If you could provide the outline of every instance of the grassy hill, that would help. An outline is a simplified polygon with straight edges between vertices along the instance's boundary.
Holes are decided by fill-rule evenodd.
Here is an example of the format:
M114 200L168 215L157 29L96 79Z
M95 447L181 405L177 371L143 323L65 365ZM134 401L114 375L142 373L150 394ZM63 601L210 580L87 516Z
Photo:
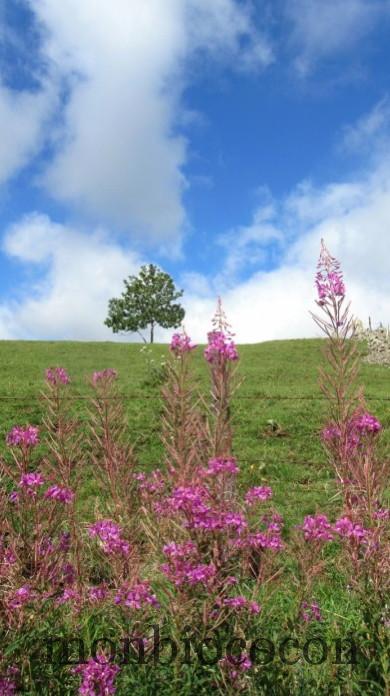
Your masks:
M288 521L295 523L318 508L331 514L333 505L337 506L333 473L329 468L318 436L326 414L326 407L318 386L318 367L321 362L322 340L306 339L266 342L261 344L240 346L239 378L243 381L233 400L234 450L241 467L241 486L267 484L273 487L275 504ZM160 465L159 420L160 407L159 387L145 384L149 373L141 345L91 342L0 341L0 450L4 449L4 437L12 425L28 423L39 424L42 416L42 403L39 398L45 367L59 365L67 368L72 380L70 394L75 397L74 408L80 418L85 413L86 397L90 392L86 379L93 371L113 367L118 370L120 389L124 399L128 420L130 437L135 444L140 466L149 469ZM389 441L390 370L382 366L362 365L359 380L364 387L370 409L386 428L381 440L384 448ZM202 356L202 347L197 347L194 357L194 366L199 387L207 391L207 366ZM94 497L93 472L87 472L83 498L87 507ZM169 353L167 345L154 345L151 349L156 364Z

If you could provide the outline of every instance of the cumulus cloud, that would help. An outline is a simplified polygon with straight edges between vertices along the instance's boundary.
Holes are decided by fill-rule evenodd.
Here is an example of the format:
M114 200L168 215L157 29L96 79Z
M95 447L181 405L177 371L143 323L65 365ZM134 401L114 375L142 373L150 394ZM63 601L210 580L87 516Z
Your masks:
M46 87L39 92L16 91L7 87L0 82L0 130L1 134L0 145L0 185L3 184L17 173L27 164L31 157L37 153L43 141L43 130L46 120L49 116L54 104L54 92Z
M308 75L318 62L349 49L366 35L377 21L389 13L389 6L387 0L328 0L324 2L320 0L287 0L286 5L286 15L292 25L292 32L290 40L296 51L295 68L302 77Z
M381 150L388 145L390 133L390 100L387 94L382 99L378 101L368 113L363 115L356 123L349 125L344 128L342 136L341 147L348 153L368 154L381 155Z
M187 312L186 327L195 340L204 341L217 296L222 293L225 308L236 332L238 341L243 343L288 338L311 337L319 334L308 312L315 309L314 275L320 248L320 239L324 238L331 253L341 261L353 313L367 324L369 316L374 324L390 322L390 277L388 271L388 253L390 237L390 159L383 153L375 159L375 166L370 168L358 178L316 186L309 181L301 182L289 195L267 207L266 227L264 232L264 208L255 211L251 225L235 230L235 237L230 236L230 246L236 245L238 251L228 251L220 275L213 279L206 279L212 287L207 295L196 292L196 286L184 297ZM246 280L236 280L240 270L248 272L253 259L259 258L259 266L270 247L264 246L264 239L277 241L278 261L271 270L252 272ZM227 270L237 273L234 283L226 282ZM265 268L269 268L270 260L268 256Z
M252 70L268 65L272 58L272 51L267 40L255 30L247 4L231 0L131 0L116 0L114 6L104 0L28 0L42 31L41 55L49 66L53 81L64 85L66 96L53 139L54 153L40 180L55 198L70 204L88 215L90 219L146 236L153 241L175 241L187 223L181 195L188 184L184 172L188 143L177 127L183 113L182 94L186 83L189 63L200 53L204 59L227 61L234 69Z
M91 235L54 222L47 216L36 213L25 217L8 229L3 241L3 252L28 267L40 266L40 280L26 292L21 291L19 297L0 305L0 338L49 339L113 340L113 333L102 324L107 315L108 298L120 295L123 289L123 279L129 275L138 272L141 261L133 251L126 251L108 239L104 231L98 230Z

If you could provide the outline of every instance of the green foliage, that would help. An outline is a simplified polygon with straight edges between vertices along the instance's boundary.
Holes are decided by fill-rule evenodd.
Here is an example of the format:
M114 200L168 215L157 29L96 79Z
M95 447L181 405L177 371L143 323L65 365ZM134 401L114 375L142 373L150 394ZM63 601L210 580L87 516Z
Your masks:
M109 314L104 323L116 333L121 331L128 332L139 332L150 327L150 342L153 343L154 333L154 328L158 325L164 328L177 328L181 323L185 314L184 310L176 301L184 292L177 290L171 277L152 264L142 266L138 277L132 276L124 280L125 290L120 298L113 298L109 300Z

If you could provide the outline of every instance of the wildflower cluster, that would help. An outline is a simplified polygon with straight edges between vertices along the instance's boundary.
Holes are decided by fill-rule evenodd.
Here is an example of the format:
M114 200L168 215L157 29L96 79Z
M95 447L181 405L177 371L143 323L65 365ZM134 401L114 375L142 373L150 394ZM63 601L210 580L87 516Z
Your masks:
M68 373L65 368L61 367L53 367L47 369L45 374L47 382L54 386L65 385L69 384L70 378Z
M204 356L209 363L215 363L221 359L225 359L229 361L237 361L239 357L237 349L233 340L229 339L222 331L213 331L208 333L208 345L204 351Z
M184 333L177 333L173 334L170 345L170 350L174 355L179 356L189 352L197 347L196 344L193 344L190 338Z
M115 680L120 670L119 666L110 662L105 658L99 655L99 660L95 660L91 658L84 664L80 664L73 668L74 674L81 676L81 682L78 693L82 696L111 696L116 693Z
M101 371L95 371L92 376L92 381L95 385L100 382L108 382L116 379L118 375L117 371L112 368L108 368Z
M339 262L335 258L331 256L322 241L322 246L319 260L317 268L318 269L315 282L317 289L319 303L324 304L329 301L333 301L333 297L343 298L345 295L345 288Z
M96 537L101 543L101 547L104 553L108 555L117 554L124 556L128 556L131 550L130 544L122 538L122 530L119 525L115 524L112 520L100 520L88 527L88 532L91 537Z
M22 426L14 426L7 435L6 441L9 446L32 447L36 446L39 442L39 431L37 427L33 426L28 426L23 428Z

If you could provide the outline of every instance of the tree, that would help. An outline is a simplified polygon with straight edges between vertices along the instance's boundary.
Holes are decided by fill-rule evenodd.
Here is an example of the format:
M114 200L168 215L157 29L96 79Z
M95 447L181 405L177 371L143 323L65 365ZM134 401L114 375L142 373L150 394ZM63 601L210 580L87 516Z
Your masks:
M185 312L183 308L174 301L183 295L183 290L177 290L170 275L162 271L153 264L141 266L139 276L130 276L124 280L125 290L120 298L109 299L108 316L104 323L116 333L122 331L139 333L143 341L146 342L140 331L150 326L150 344L154 339L154 329L156 325L166 328L178 327L184 318Z

